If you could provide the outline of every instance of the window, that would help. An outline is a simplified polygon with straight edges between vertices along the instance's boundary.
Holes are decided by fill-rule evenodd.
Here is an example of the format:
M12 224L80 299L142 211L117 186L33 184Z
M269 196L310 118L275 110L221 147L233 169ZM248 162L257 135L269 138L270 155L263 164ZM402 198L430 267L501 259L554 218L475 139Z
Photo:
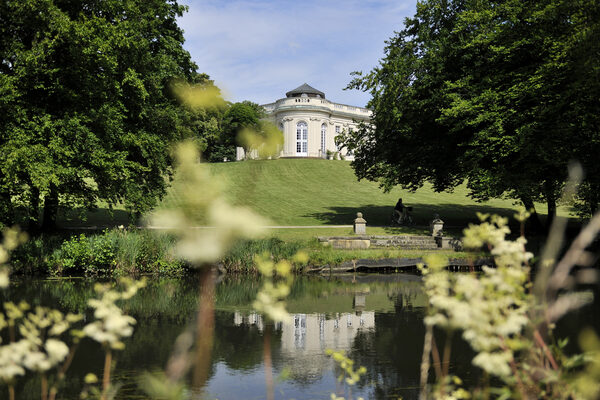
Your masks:
M307 147L308 127L306 122L297 122L297 141L296 143L297 155L307 156Z
M338 125L336 125L335 128L335 132L336 134L340 134L341 130L341 127Z
M323 123L321 127L321 151L322 155L325 155L326 153L326 142L327 124L325 123Z

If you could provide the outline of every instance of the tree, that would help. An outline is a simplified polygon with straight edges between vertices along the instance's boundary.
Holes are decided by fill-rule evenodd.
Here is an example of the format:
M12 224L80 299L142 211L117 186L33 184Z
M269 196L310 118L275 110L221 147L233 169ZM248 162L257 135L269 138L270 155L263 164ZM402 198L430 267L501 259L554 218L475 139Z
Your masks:
M238 138L241 132L246 129L256 132L260 131L261 119L265 117L265 110L259 105L249 101L243 101L231 105L229 109L225 112L223 119L223 130L222 137L220 144L228 150L231 155L231 159L235 159L235 149L236 145L243 147L246 155L252 150L246 144L241 142Z
M0 4L0 149L0 210L3 221L14 223L17 214L24 214L32 225L36 225L42 208L44 228L53 228L59 206L95 207L99 198L112 205L122 201L130 210L140 213L152 207L165 192L171 163L169 148L171 142L190 136L195 118L180 106L168 87L175 78L199 85L212 85L206 75L196 73L196 66L182 46L184 39L176 20L186 9L174 0L8 0Z
M406 20L405 27L388 42L381 65L365 75L358 73L349 86L371 92L372 98L368 105L373 111L372 125L363 125L359 131L348 134L345 139L349 148L355 152L354 168L358 177L379 181L388 189L397 184L413 190L429 180L438 191L452 188L466 179L472 196L478 199L505 196L521 199L527 207L533 207L533 200L546 200L550 218L555 214L558 194L567 175L567 164L574 158L580 160L588 172L588 181L597 180L597 163L593 162L600 140L598 119L600 104L591 100L598 95L598 45L599 10L598 1L587 2L562 0L522 1L431 0L419 3L415 17Z

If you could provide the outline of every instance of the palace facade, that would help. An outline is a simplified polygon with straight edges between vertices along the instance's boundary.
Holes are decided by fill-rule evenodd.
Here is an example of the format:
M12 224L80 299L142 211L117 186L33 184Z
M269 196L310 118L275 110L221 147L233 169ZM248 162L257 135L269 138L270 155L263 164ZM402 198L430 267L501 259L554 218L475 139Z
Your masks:
M284 142L279 157L303 157L326 158L328 152L339 152L348 159L352 159L352 155L347 153L345 148L339 149L335 142L335 137L345 131L356 129L360 122L369 122L371 115L371 111L365 108L336 103L326 99L325 94L305 83L297 88L287 92L285 97L272 103L261 105L265 110L270 121L274 123L284 134ZM238 160L244 157L242 148L238 148Z

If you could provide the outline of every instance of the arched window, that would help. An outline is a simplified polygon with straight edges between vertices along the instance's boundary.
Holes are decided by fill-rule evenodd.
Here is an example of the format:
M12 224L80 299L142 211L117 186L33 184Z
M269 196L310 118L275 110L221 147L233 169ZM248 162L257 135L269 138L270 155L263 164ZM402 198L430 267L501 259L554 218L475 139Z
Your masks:
M308 154L307 150L308 134L308 126L306 122L297 122L297 140L296 145L297 155L302 156L307 156Z
M326 142L327 136L326 138L327 132L327 124L325 123L323 123L321 127L321 154L324 156L326 153Z

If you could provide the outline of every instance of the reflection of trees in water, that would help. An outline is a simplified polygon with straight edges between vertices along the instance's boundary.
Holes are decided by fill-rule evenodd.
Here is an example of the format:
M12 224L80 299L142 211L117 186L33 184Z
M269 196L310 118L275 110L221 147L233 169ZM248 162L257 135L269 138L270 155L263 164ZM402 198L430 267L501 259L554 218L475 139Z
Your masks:
M351 358L359 365L367 367L367 375L358 385L363 386L372 384L372 391L374 398L384 399L401 397L407 399L417 398L419 390L420 367L425 329L423 322L425 308L412 306L417 293L398 291L395 296L389 296L394 305L394 313L376 313L375 318L376 329L372 331L364 331L359 333L355 339L351 352ZM451 369L460 369L460 376L465 378L467 383L476 381L477 377L470 374L474 371L470 363L473 354L469 347L459 336L455 335L452 346L452 362ZM442 332L435 332L438 345L442 350L445 338Z
M361 386L373 383L372 390L375 398L395 398L399 396L408 399L414 398L418 395L419 373L419 367L423 344L424 328L422 320L424 310L412 308L401 293L394 302L396 311L392 313L377 313L375 316L376 330L358 333L351 351L351 357L357 365L364 365L367 369L367 374L360 383Z
M215 315L215 325L217 334L215 336L213 354L213 362L223 362L229 369L240 371L248 371L262 366L263 358L263 336L258 326L249 324L234 324L233 315L231 312L221 312L217 311ZM280 345L280 336L276 330L271 337L272 348L277 349Z

